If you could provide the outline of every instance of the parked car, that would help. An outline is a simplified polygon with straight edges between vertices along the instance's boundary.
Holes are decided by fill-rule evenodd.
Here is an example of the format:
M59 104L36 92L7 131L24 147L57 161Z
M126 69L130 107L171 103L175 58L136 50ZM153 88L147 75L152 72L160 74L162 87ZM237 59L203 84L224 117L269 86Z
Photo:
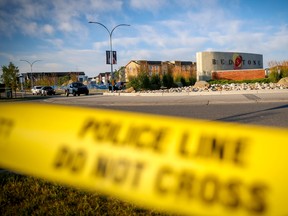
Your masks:
M108 89L107 85L103 84L95 84L90 86L92 87L90 88L101 89Z
M41 88L41 94L42 96L51 95L55 95L56 93L54 89L50 86L45 86Z
M126 88L126 82L118 82L114 85L113 90L122 90ZM112 90L112 86L113 85L109 84L109 90Z
M88 95L89 94L89 90L87 86L80 82L74 82L70 84L66 87L65 92L65 94L68 98L69 94L72 94L74 96L82 94Z
M35 95L37 95L41 94L41 90L42 86L33 86L33 88L31 90L33 95L37 94Z

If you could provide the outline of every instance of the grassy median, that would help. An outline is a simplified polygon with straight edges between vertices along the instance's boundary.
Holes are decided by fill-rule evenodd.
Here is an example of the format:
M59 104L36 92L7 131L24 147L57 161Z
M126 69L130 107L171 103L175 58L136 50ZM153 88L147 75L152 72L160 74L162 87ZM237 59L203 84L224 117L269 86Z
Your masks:
M26 176L10 173L2 173L0 176L1 191L0 189L0 211L2 216L7 215L122 215L168 215L166 214L141 208L129 203L121 201L112 197L106 197L96 193L91 193L78 190L73 188L67 187L54 183L48 182L44 180Z

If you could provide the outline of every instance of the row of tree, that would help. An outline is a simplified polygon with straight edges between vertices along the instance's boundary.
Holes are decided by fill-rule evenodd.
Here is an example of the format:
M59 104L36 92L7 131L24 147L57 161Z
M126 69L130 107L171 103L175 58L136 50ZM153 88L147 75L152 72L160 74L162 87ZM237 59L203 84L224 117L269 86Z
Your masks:
M129 77L129 83L127 84L127 88L132 87L136 90L156 90L161 88L165 88L178 87L179 85L184 86L194 85L196 81L196 77L189 77L189 79L188 80L181 76L174 79L171 73L167 73L165 74L161 77L157 74L152 74L150 77L147 72L140 71L137 76Z

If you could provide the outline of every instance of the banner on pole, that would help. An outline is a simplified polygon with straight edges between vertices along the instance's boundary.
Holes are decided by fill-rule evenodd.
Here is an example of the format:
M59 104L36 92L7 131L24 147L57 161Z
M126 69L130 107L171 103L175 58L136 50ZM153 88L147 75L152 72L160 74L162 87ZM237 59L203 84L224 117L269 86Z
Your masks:
M111 56L111 53L110 55L111 51L106 51L106 64L111 64L110 58ZM117 64L117 55L116 51L112 51L113 60L113 64Z

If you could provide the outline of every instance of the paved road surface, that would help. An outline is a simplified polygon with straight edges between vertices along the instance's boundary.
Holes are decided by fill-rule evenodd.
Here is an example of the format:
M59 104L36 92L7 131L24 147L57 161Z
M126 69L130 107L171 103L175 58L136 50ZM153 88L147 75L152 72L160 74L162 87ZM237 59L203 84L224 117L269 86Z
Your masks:
M182 96L124 96L102 95L98 95L74 97L66 97L62 96L58 97L53 97L45 100L46 103L62 104L98 108L112 109L128 111L149 113L154 114L175 116L189 118L195 118L212 120L229 121L243 123L282 127L288 127L288 92L284 91L283 93L257 93L245 92L241 94L224 94L220 95L212 94L208 95Z

